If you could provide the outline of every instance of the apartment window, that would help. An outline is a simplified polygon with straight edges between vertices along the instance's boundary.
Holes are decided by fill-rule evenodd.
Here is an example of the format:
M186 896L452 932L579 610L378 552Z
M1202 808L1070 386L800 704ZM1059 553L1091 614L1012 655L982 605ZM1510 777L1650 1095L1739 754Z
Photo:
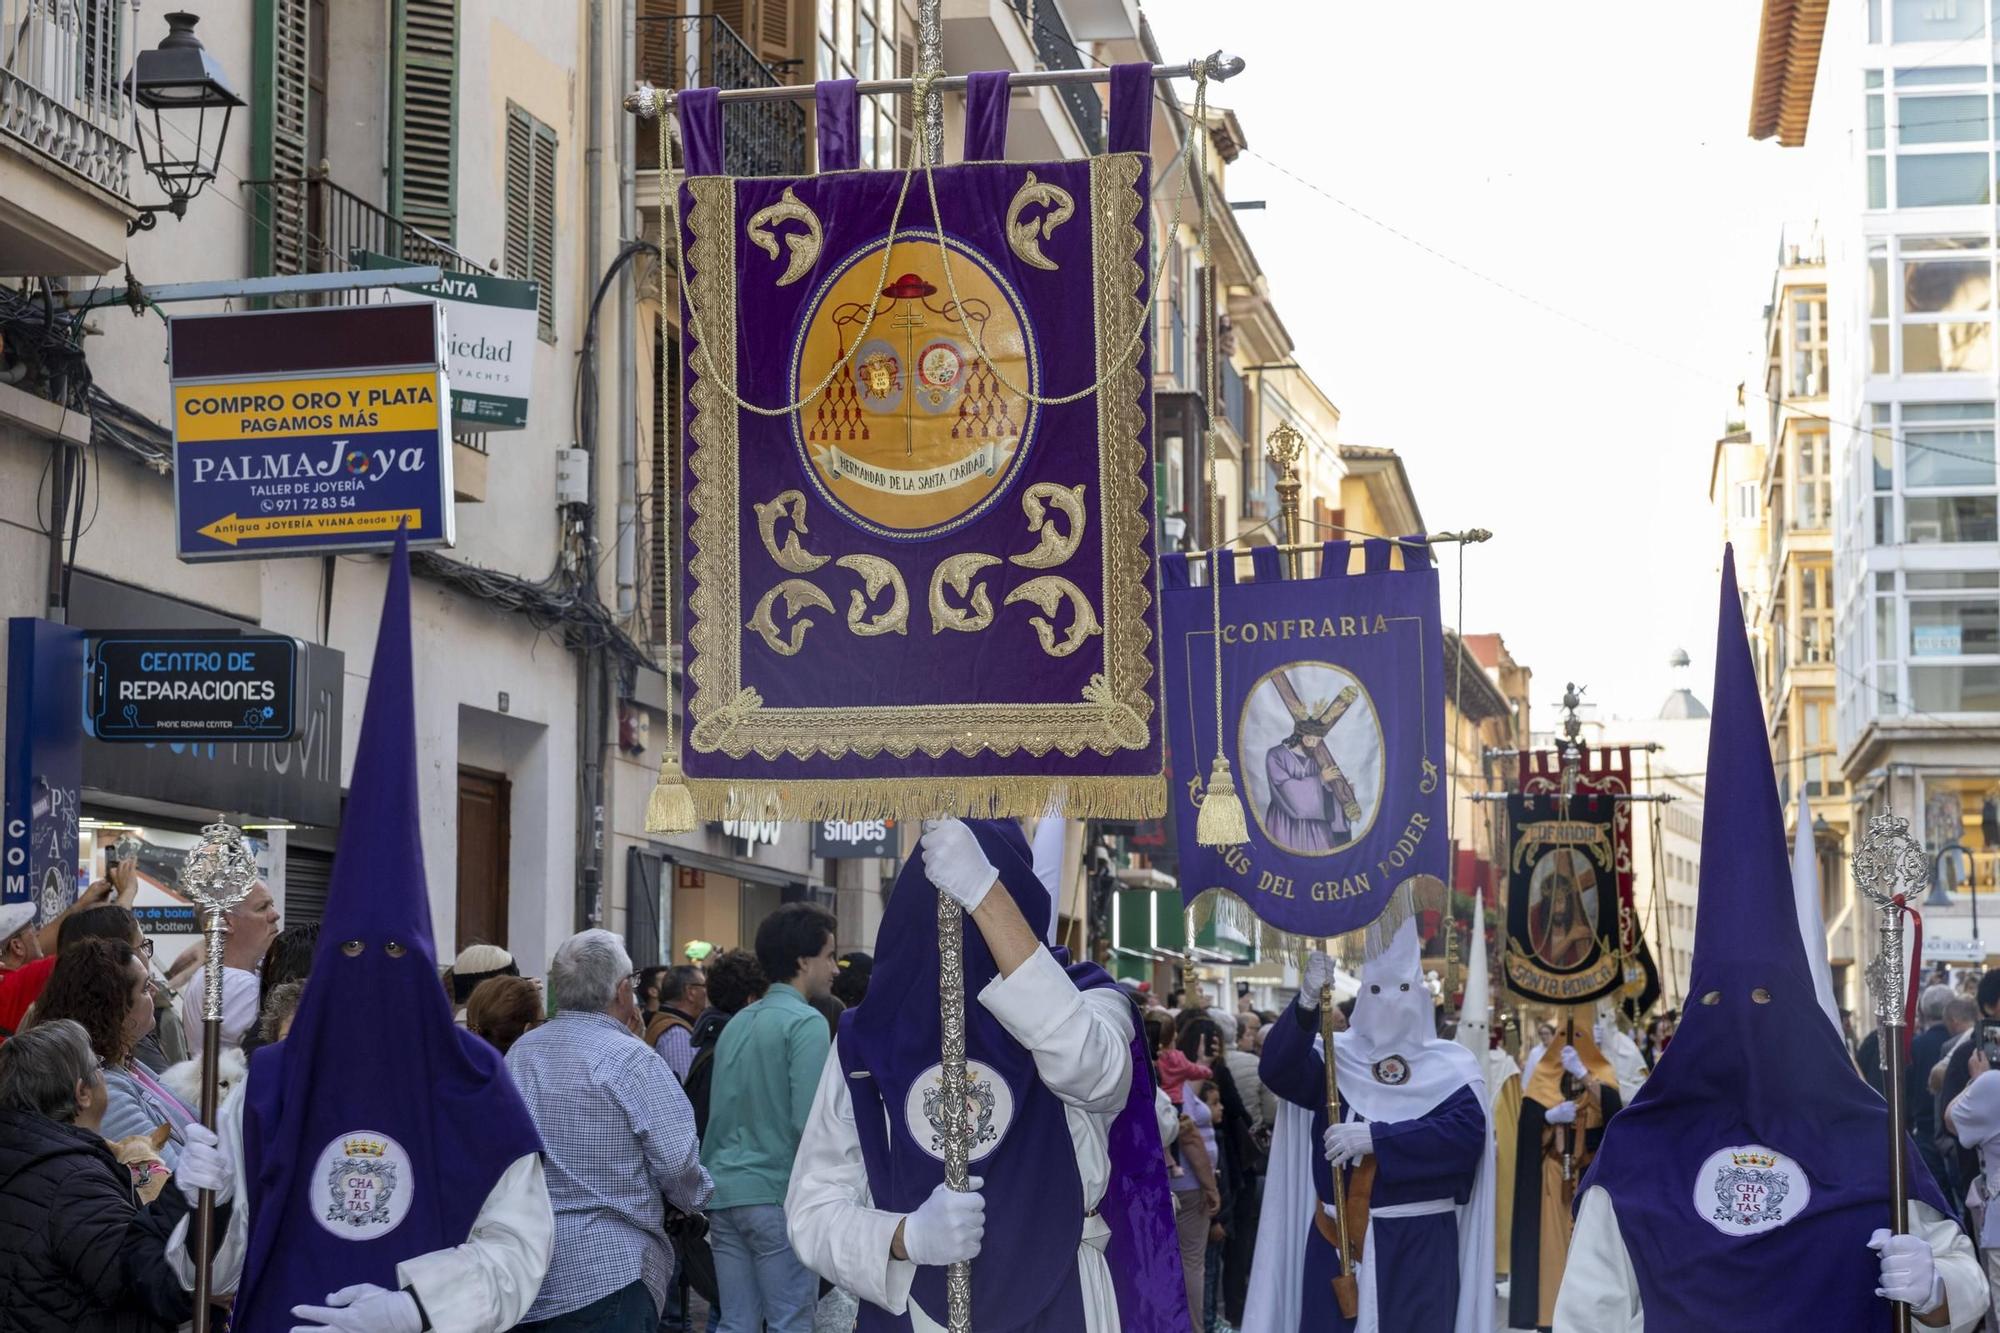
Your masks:
M1904 404L1902 411L1904 434L1904 487L1913 491L1946 488L1993 488L1995 483L1993 403Z
M1735 487L1735 519L1744 522L1754 522L1760 517L1759 488L1757 482L1738 482Z
M1888 276L1888 248L1884 242L1870 247L1868 267L1869 313L1869 350L1867 367L1868 373L1882 375L1891 373L1892 364L1891 353L1890 287Z
M897 0L818 0L815 48L817 77L823 80L853 78L865 81L898 77ZM898 98L872 95L863 99L859 123L860 160L863 167L886 168L896 164L898 149Z
M1978 36L1985 31L1985 10L1988 0L1892 0L1890 39L1898 43L1952 40Z
M1822 529L1830 526L1832 514L1832 488L1830 438L1827 429L1816 427L1799 431L1794 488L1795 508L1795 526L1804 529Z
M1872 374L1991 374L1994 364L1993 244L1988 236L1904 237L1871 245L1868 262L1869 304L1868 370Z
M554 290L556 235L556 163L557 141L554 130L511 102L507 106L505 251L507 276L538 283L538 318L540 337L554 341Z
M1814 664L1832 660L1833 622L1830 592L1830 571L1826 566L1809 565L1799 568L1799 639L1798 659L1801 663Z
M1824 395L1827 388L1827 298L1823 289L1816 289L1796 296L1793 301L1792 394L1798 398Z

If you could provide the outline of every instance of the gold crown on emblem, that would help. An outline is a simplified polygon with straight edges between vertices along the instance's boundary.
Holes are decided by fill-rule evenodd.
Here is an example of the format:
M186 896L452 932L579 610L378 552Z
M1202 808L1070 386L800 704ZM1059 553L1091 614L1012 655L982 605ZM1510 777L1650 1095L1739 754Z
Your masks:
M387 1145L383 1141L364 1137L356 1137L344 1141L342 1149L344 1155L348 1157L368 1157L379 1158L387 1156Z
M1768 1168L1776 1165L1776 1158L1774 1154L1759 1152L1732 1152L1731 1157L1732 1165L1747 1167Z

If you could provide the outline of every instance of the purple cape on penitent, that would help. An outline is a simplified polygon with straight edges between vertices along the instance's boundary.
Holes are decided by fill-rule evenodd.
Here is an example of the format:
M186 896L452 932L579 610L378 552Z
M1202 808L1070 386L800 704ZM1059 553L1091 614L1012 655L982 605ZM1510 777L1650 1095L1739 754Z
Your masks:
M1865 1245L1874 1229L1890 1225L1886 1103L1860 1078L1818 1004L1800 935L1766 725L1746 640L1732 554L1725 554L1690 998L1671 1046L1630 1104L1607 1126L1601 1149L1578 1194L1605 1189L1638 1279L1647 1327L1695 1333L1756 1327L1841 1330L1887 1329L1891 1307L1874 1294L1879 1264ZM1907 1140L1904 1147L1912 1195L1950 1218L1953 1211Z
M400 533L389 576L356 755L320 940L299 1012L287 1039L254 1054L245 1092L243 1139L249 1211L249 1249L231 1324L242 1333L281 1333L294 1325L291 1308L360 1282L396 1289L398 1262L465 1243L482 1205L509 1165L542 1147L534 1123L494 1049L457 1027L438 975L423 866L415 752L408 550Z
M964 935L967 1059L991 1068L1013 1097L1013 1122L997 1144L974 1146L971 1174L983 1177L987 1222L983 1247L971 1270L974 1327L982 1333L1075 1333L1084 1327L1077 1260L1084 1219L1081 1186L1063 1104L1039 1081L1032 1057L976 999L999 971L977 928L968 922ZM877 961L865 1002L842 1018L838 1049L855 1103L857 1130L875 1207L912 1212L943 1179L943 1162L910 1136L903 1111L910 1087L939 1063L941 1044L935 891L918 857L907 862L895 886L878 936ZM1111 1230L1105 1257L1116 1288L1122 1333L1186 1333L1189 1317L1150 1079L1147 1048L1135 1016L1131 1049L1133 1086L1108 1135L1109 1177L1099 1213ZM1045 938L1053 906L1034 870L1029 845L1013 821L967 821L982 847L1031 928ZM919 1267L912 1298L936 1319L945 1311L943 1267ZM868 1331L909 1329L908 1319L864 1304L859 1327ZM1075 964L1067 972L1080 990L1111 986L1112 979L1094 964Z

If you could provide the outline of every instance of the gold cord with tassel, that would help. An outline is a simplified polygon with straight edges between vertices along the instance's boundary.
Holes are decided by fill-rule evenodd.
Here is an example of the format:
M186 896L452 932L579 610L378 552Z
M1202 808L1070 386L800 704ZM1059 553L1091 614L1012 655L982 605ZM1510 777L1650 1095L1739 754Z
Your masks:
M648 799L645 826L648 833L669 834L688 833L699 827L694 799L685 779L681 761L679 714L682 700L672 690L671 662L667 732L657 783ZM666 227L674 226L676 251L679 243L677 214L670 207L670 192L675 188L669 172L670 96L663 88L652 90L658 152L659 217L661 230L657 268L659 294L657 338L665 338L669 294ZM665 569L668 645L676 644L672 626L679 590L675 578L675 540L673 521L680 494L677 478L670 475L663 484L656 478L656 493L663 497L660 503ZM678 450L668 450L669 458L678 456Z
M1222 556L1221 509L1217 480L1215 431L1211 427L1203 432L1210 515L1208 575L1212 600L1216 754L1198 812L1195 840L1201 846L1233 846L1248 842L1248 820L1225 753L1221 637L1220 573ZM1195 111L1190 130L1201 137L1197 171L1202 273L1206 294L1204 318L1210 322L1203 371L1207 411L1216 410L1218 339L1213 332L1217 311L1217 291L1210 240L1209 132L1206 122L1206 65L1196 62Z

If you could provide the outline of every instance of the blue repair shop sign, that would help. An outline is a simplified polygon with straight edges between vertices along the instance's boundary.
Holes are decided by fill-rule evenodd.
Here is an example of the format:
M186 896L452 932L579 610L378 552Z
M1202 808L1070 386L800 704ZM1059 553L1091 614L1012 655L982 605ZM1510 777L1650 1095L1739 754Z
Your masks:
M85 673L85 719L91 736L105 742L147 742L203 739L215 741L283 741L296 735L295 703L303 654L297 641L283 636L191 631L163 633L116 633L92 637Z
M412 547L450 547L455 538L449 405L443 307L422 303L175 317L170 326L178 553L186 561L387 550L399 527L407 527Z

